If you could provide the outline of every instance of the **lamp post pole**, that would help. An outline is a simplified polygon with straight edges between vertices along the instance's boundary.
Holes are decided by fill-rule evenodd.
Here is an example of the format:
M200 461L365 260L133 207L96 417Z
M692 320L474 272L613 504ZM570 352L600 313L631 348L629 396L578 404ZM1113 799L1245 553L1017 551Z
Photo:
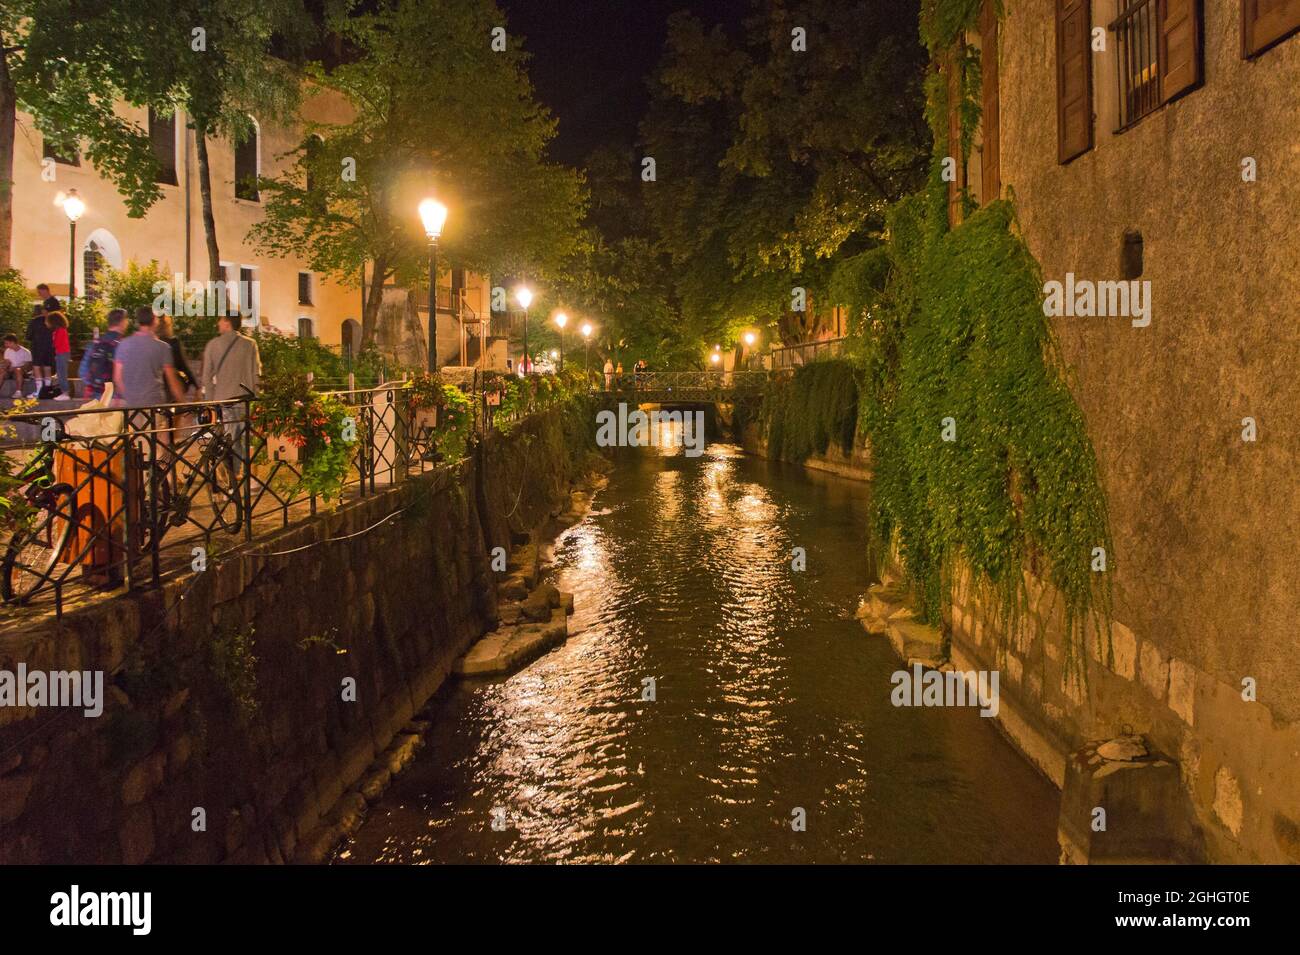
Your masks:
M429 336L428 351L428 366L431 374L438 372L437 357L437 344L436 340L437 326L436 276L437 272L437 236L430 236L429 293L429 308L428 331Z
M75 296L75 277L76 219L71 219L70 224L69 290L69 301Z
M436 373L438 369L437 352L437 308L436 287L437 265L437 241L447 217L447 208L432 198L426 198L419 203L418 211L429 241L428 360L429 374Z
M521 364L521 368L526 376L531 370L528 346L528 307L524 306L524 311L523 334L523 354Z

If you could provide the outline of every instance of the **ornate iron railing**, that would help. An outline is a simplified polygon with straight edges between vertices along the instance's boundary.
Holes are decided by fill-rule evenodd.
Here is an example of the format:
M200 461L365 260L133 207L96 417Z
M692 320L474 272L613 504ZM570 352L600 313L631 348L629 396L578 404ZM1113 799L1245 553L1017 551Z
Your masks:
M10 434L0 445L16 480L0 513L7 528L0 538L0 626L14 614L49 611L61 616L67 601L160 580L174 570L199 566L199 562L318 511L322 501L303 487L303 463L291 445L259 430L249 420L256 396L236 400L108 410L99 419L80 409L28 412L7 418ZM357 437L341 494L343 500L372 495L386 487L444 463L438 449L449 423L407 401L409 385L399 382L374 388L330 393L347 407ZM477 378L461 387L471 396L472 422L464 440L469 447L495 425L486 393L493 385ZM512 421L540 409L531 392L510 411Z

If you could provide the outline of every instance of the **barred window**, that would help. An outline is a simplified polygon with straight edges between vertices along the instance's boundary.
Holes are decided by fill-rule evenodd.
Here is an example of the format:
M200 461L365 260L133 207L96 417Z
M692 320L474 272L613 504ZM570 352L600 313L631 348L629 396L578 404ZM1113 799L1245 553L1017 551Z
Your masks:
M1119 108L1118 129L1123 130L1161 106L1159 83L1157 30L1157 0L1121 0L1120 16L1109 26L1115 38Z

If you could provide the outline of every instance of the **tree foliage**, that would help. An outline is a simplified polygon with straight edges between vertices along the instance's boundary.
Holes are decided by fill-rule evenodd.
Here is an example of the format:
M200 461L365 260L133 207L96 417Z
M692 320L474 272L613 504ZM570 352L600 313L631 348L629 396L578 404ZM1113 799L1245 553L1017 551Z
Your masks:
M578 248L583 235L578 226L583 200L581 177L569 169L544 161L544 149L555 133L555 120L535 101L525 69L526 58L515 40L503 52L491 49L491 30L505 20L491 0L387 0L368 13L336 17L329 25L356 54L335 69L311 68L318 95L340 95L352 109L347 122L309 124L309 138L292 156L293 163L283 175L262 181L266 215L252 237L269 254L302 256L314 269L355 285L365 262L374 263L363 323L363 342L372 341L383 281L411 284L425 280L429 249L416 211L420 199L433 194L450 209L439 244L439 263L473 270L552 275Z

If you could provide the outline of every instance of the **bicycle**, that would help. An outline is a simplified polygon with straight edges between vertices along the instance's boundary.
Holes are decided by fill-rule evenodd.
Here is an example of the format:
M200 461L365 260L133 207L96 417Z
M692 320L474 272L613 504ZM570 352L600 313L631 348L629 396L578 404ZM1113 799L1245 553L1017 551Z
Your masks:
M50 443L43 446L24 466L16 477L21 483L22 500L10 504L33 512L11 538L0 566L0 596L6 603L25 603L53 579L56 564L66 561L69 541L77 524L74 490L71 484L54 481L54 444Z
M243 528L244 506L238 451L216 408L216 420L202 423L194 442L202 448L193 464L171 448L149 460L145 453L147 445L136 438L127 450L129 464L123 478L136 491L129 496L136 502L126 517L132 529L132 564L156 547L170 528L184 526L196 512L211 514L209 525L199 524L206 534L218 529L234 534ZM80 530L89 529L95 538L86 550L104 547L109 555L96 562L106 585L113 586L121 580L121 557L112 553L123 546L111 531L101 535L103 524L110 519L94 501L77 502L77 487L54 479L57 440L43 445L18 473L22 497L17 504L32 514L11 537L0 565L0 599L7 603L24 604L55 580L57 563L71 564L86 555L72 553L72 537ZM173 472L184 465L188 473L181 482L173 482Z
M142 486L146 497L141 506L140 535L141 551L147 550L171 528L183 526L197 510L200 514L205 508L213 517L210 525L195 522L207 533L219 529L232 534L243 528L244 504L239 452L222 419L222 408L216 407L212 418L195 425L199 430L194 441L202 448L196 462L190 463L179 453L166 446L166 453L154 457L151 476L143 460L139 465L146 478ZM173 470L179 470L183 464L188 472L184 480L173 488ZM150 494L157 497L157 517L153 518ZM137 447L137 452L142 458L144 449Z

